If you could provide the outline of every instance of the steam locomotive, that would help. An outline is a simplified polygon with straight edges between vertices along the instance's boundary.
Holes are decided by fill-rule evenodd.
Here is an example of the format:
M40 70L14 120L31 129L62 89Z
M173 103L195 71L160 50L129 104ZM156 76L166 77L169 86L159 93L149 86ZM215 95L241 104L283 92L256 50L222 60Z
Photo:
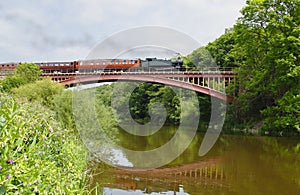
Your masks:
M184 71L186 69L183 65L183 61L179 59L173 60L162 59L152 58L147 58L143 60L141 59L105 59L85 60L81 60L69 62L42 62L36 63L44 73L71 73L86 72L121 71L126 71L129 69L133 69L138 71L143 70L165 71L174 70ZM8 63L4 64L0 64L0 71L10 71L15 68L22 63Z

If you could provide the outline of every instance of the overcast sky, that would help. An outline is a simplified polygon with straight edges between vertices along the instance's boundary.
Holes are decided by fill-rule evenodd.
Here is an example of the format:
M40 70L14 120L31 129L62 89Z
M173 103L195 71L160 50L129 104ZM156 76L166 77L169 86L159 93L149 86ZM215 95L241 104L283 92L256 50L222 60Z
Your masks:
M7 0L5 1L0 1L0 36L1 40L0 45L0 62L20 62L70 60L84 59L96 44L108 37L117 32L135 27L147 26L151 25L171 28L187 34L198 41L201 46L213 41L224 33L225 29L233 26L235 22L240 15L240 10L245 4L245 0L27 0Z

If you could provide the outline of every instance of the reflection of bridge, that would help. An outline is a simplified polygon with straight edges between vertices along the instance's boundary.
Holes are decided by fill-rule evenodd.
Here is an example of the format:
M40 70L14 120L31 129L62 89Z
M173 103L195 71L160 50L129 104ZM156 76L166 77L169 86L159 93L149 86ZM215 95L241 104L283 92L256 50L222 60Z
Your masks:
M179 185L183 185L186 187L191 186L195 186L192 188L203 188L204 186L227 187L228 185L223 168L222 159L218 158L207 160L179 166L169 167L157 169L141 171L134 171L119 169L115 170L114 172L117 176L116 180L112 183L110 183L109 187L114 188L129 190L146 189L147 193L150 193L154 191L164 191L168 189L171 190L178 191Z
M140 178L147 177L149 180L149 176L155 177L157 179L168 179L172 178L183 179L187 179L192 178L193 180L198 179L202 180L200 179L208 180L206 179L215 180L224 180L225 178L223 168L221 165L222 159L218 158L214 158L216 159L211 159L204 161L197 162L189 164L179 166L175 166L156 169L148 170L133 170L135 171L124 169L119 169L115 171L117 174L122 175L134 175Z
M99 72L77 73L45 73L41 76L46 77L51 77L55 81L59 82L64 85L72 86L78 84L88 84L97 82L120 81L132 81L151 82L164 84L182 88L191 90L195 91L215 97L228 102L232 101L231 97L227 96L225 91L227 86L231 83L235 83L235 74L231 71L218 71L188 71L184 72L180 71L153 71L149 72L145 71L131 72Z

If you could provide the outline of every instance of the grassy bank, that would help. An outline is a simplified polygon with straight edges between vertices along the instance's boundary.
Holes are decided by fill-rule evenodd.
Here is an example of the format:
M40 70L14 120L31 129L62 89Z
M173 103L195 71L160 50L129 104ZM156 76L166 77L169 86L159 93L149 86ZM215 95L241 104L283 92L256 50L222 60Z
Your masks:
M55 119L54 112L39 104L32 102L20 101L7 95L1 94L0 101L0 172L0 194L6 191L7 194L44 194L48 193L65 194L81 194L85 192L86 172L86 161L87 153L83 145L74 131L69 131L60 127L60 125Z

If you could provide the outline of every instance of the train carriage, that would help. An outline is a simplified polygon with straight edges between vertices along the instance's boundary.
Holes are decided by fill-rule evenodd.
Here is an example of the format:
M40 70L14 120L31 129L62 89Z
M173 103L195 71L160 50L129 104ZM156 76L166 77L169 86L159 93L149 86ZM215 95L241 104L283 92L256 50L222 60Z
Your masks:
M139 68L140 66L140 59L136 59L132 60L128 59L101 59L97 60L84 60L78 61L76 68L76 71L83 72L92 71L90 72L107 71L117 71L126 70L132 68Z
M0 69L4 71L8 71L12 70L17 67L18 64L16 63L2 63L4 64L0 64Z
M3 63L1 64L0 65L0 76L6 75L11 73L13 69L14 69L19 65L16 63Z
M77 62L75 61L71 62L46 62L36 63L44 73L70 73L74 72Z

